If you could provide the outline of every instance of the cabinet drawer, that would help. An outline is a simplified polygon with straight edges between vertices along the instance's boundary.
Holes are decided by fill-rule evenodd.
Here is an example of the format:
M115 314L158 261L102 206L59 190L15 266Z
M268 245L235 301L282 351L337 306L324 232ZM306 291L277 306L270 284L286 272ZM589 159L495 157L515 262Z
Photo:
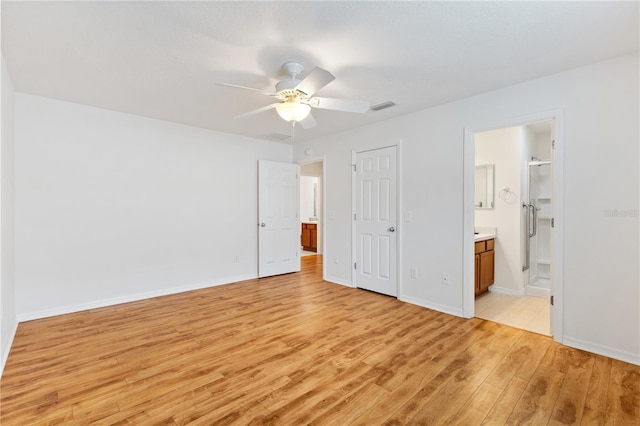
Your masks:
M494 239L489 239L491 240L487 240L475 242L475 254L481 253L487 251L494 250Z
M306 224L307 229L314 230L316 229L317 225L315 224Z

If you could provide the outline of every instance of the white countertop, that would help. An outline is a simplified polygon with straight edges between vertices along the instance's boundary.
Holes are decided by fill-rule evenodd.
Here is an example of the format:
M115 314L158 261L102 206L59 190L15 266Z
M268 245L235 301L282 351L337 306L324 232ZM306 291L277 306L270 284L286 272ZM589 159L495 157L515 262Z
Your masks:
M496 235L497 234L491 233L479 233L474 235L474 241L476 242L483 241L491 239L495 239Z
M318 221L301 221L301 224L318 224Z

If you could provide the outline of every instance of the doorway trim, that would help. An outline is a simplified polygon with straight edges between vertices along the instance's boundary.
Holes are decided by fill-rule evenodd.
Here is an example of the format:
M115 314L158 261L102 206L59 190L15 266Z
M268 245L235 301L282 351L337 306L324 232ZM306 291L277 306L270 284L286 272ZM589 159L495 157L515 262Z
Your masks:
M510 127L521 126L537 121L553 119L553 131L555 143L553 155L554 161L552 166L554 177L552 192L554 196L552 214L554 225L551 235L551 242L553 249L551 273L552 289L551 293L555 303L551 308L550 328L554 340L562 344L563 339L563 328L564 284L563 245L564 219L563 204L564 200L563 185L563 175L564 161L563 157L564 139L563 109L557 109L515 117L504 121L492 122L475 127L463 129L463 247L463 288L462 295L463 316L470 319L475 315L474 278L474 189L475 167L475 134L487 131Z
M327 280L326 261L325 254L327 251L326 227L327 222L326 209L327 190L326 181L326 155L313 157L306 158L297 162L297 166L303 166L301 165L322 162L322 178L321 182L322 192L321 202L322 220L322 232L321 236L322 240L322 274L323 280Z

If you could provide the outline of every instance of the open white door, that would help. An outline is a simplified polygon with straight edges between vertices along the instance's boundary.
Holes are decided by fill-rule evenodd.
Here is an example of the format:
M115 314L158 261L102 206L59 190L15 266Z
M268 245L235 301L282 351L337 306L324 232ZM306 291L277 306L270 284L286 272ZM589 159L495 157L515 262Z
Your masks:
M356 153L355 184L355 242L356 246L355 283L357 287L396 297L397 295L396 249L397 245L396 220L396 146Z
M296 164L265 161L259 160L258 166L258 277L264 277L300 271L300 223L298 215L299 168Z

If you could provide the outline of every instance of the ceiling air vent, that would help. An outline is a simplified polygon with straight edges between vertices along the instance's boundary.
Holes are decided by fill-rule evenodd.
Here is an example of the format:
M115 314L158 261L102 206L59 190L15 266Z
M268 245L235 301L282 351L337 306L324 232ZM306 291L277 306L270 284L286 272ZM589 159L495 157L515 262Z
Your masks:
M374 111L378 111L392 107L396 105L397 105L394 101L390 101L390 100L372 106L371 105L370 110Z

